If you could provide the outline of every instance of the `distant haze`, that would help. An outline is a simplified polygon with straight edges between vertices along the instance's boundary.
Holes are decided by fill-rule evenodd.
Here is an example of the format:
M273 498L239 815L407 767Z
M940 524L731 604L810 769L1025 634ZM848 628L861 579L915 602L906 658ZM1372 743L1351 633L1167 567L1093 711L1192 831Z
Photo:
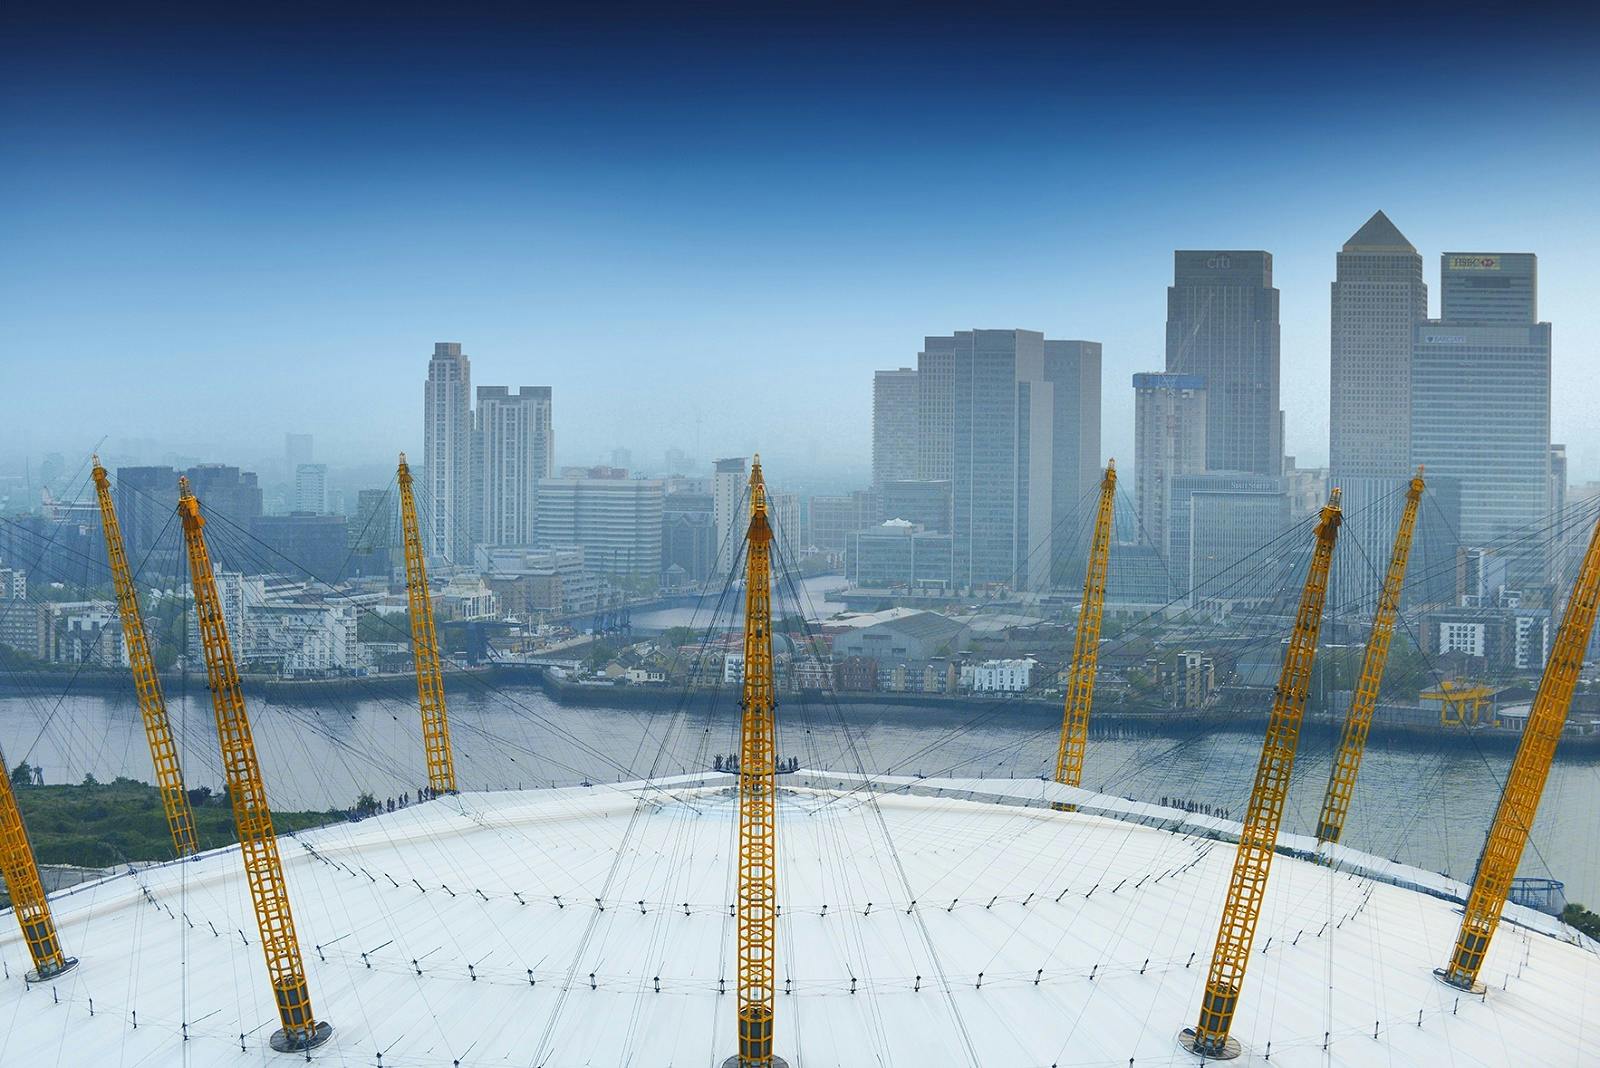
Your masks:
M422 385L434 341L461 341L478 384L553 385L558 464L608 462L618 446L652 469L670 447L701 459L763 450L778 482L825 474L867 480L872 370L913 364L924 334L1009 326L1104 342L1105 452L1132 460L1132 372L1161 368L1173 248L1268 249L1282 295L1285 448L1304 465L1326 462L1329 294L1337 248L1380 207L1424 254L1434 314L1441 250L1538 252L1541 318L1554 322L1554 440L1569 445L1573 481L1599 477L1600 211L1600 78L1593 21L1504 26L1462 17L1282 23L983 19L810 24L743 13L701 23L560 26L354 18L327 25L160 22L14 26L1 70L0 321L5 344L0 469L56 449L74 461L97 442L142 439L209 460L281 456L284 431L313 432L321 462L389 468L398 449L420 452Z

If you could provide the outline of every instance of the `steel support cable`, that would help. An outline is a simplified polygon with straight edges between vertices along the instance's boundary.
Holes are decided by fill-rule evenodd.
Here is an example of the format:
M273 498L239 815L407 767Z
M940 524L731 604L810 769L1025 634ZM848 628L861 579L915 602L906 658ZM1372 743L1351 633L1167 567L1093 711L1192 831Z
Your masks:
M475 674L459 673L450 680L475 685L505 701L571 744L574 748L595 758L599 763L608 765L625 776L630 770L604 752L585 742L558 725L553 721L515 698L507 691L487 679ZM212 519L217 519L239 531L252 540L259 542L273 555L287 559L282 553L223 516L213 514ZM354 601L350 594L333 589L333 594ZM359 610L372 611L365 606L357 604ZM382 619L382 615L372 614ZM391 625L385 620L385 625Z
M840 956L854 980L862 977L869 986L873 980L863 924L858 921L853 907L843 907L844 903L857 901L847 881L861 869L848 845L847 834L840 819L801 820L799 826L812 834L824 857L833 856L833 863L823 868L837 892L828 896L826 882L821 888L827 902L829 897L838 901L841 923L833 925L838 932ZM779 578L776 600L781 606L786 592L794 615L798 617L802 635L807 634L809 602L803 604L790 562L791 546L786 541L778 547L775 564ZM880 1062L893 1047L881 1005L872 1000L865 1004L866 1026L878 1044L874 1054ZM811 706L802 693L794 703L813 758L819 754ZM786 716L779 730L792 733L793 729ZM858 977L851 961L856 961L863 975ZM813 640L806 636L805 645L812 648ZM808 812L815 812L814 801ZM811 767L819 766L814 758Z
M40 727L33 740L25 749L22 759L27 760L33 756L39 744L51 727L84 669L90 665L94 656L84 656L78 663L69 677L61 693L53 695L54 703L48 712L42 715L35 710L40 722ZM176 517L176 511L170 513L156 540L160 541ZM151 550L147 550L134 574L135 581L150 559ZM43 701L41 685L36 696L31 698L24 692L24 700L40 705ZM9 666L0 658L0 668L15 677ZM96 636L96 652L105 633L103 628ZM108 738L102 734L99 739L102 749L108 742ZM85 740L85 757L89 755L88 747L90 743ZM89 769L87 761L84 768Z
M589 918L555 1004L551 1009L541 1035L533 1048L535 1068L543 1068L547 1063L547 1058L554 1053L552 1044L557 1026L575 977L597 931L601 914L597 911ZM602 897L606 896L617 878L630 841L644 807L637 802L633 807L602 887ZM724 584L724 599L734 583L734 569L730 568Z
M924 919L920 914L914 914L916 925L931 963L945 992L968 1059L975 1066L981 1063L975 1044L948 981L937 947ZM868 805L887 849L894 869L909 899L915 899L917 893L911 882L880 806L873 797ZM853 739L854 732L850 728L837 701L831 702L834 714L849 744L849 750L856 760L858 772L865 777L866 770ZM798 601L798 596L790 579L791 594ZM788 574L788 569L780 566L779 574ZM775 551L781 556L781 547L775 547Z
M936 751L1003 712L1011 710L1025 698L1007 698L991 701L988 709L979 713L910 754L901 761L902 765L908 764L920 757ZM1244 566L1254 557L1279 541L1286 539L1305 523L1292 525L1271 541L1251 553L1228 570ZM855 794L859 787L846 794L836 797L829 804ZM1125 644L1132 639L1125 634L1122 638L1111 640L1118 644ZM1059 668L1045 677L1050 678L1058 677L1064 669ZM1145 618L1150 619L1159 614L1159 610ZM1242 576L1237 576L1236 581L1242 580ZM1102 649L1102 656L1108 651Z

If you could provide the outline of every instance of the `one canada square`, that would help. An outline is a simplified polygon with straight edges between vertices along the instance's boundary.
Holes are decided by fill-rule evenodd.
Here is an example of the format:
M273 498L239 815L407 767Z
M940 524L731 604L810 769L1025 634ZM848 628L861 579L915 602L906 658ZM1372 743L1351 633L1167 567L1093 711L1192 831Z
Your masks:
M1333 601L1338 608L1359 616L1372 595L1371 566L1383 566L1403 505L1403 493L1413 469L1410 435L1412 355L1416 325L1427 317L1427 293L1421 255L1382 211L1378 211L1340 248L1331 290L1330 392L1330 482L1342 490L1345 521L1342 543L1359 546L1359 552L1340 552L1333 578Z

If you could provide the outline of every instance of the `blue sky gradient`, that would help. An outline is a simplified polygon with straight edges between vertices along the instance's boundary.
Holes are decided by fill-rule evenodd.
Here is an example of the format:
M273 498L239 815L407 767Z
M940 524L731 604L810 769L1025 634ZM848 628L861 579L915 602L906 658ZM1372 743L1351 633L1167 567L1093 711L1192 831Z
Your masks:
M1448 249L1538 252L1542 317L1555 323L1555 438L1570 443L1575 479L1600 477L1600 439L1591 414L1600 378L1596 179L1600 166L1600 77L1592 15L1524 7L1512 21L1464 15L1460 6L1401 17L1348 9L1341 18L1282 20L1263 10L1193 22L1153 10L1125 21L1052 13L701 10L676 22L648 14L427 17L402 10L315 20L290 12L267 20L105 19L10 24L0 80L0 199L0 312L8 373L0 458L140 437L234 461L277 452L285 430L314 431L324 460L368 463L420 448L421 381L434 340L461 340L480 384L553 384L560 462L605 460L613 443L654 464L669 445L710 457L758 450L792 469L866 472L872 369L913 363L923 334L1012 325L1105 343L1105 451L1131 460L1131 373L1162 366L1165 298L1174 247L1264 248L1274 253L1283 314L1283 386L1288 448L1308 464L1327 457L1328 293L1337 247L1381 207L1424 253L1435 312L1438 254Z

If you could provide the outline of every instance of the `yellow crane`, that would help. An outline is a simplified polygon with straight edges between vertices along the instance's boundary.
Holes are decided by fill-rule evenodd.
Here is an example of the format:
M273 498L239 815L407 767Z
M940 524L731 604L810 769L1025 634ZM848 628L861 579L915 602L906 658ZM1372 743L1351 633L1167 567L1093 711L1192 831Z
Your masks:
M64 955L20 811L4 757L0 753L0 874L4 875L12 905L35 967L26 976L27 981L32 982L53 978L75 966L78 960Z
M308 1050L325 1042L333 1030L330 1024L315 1020L264 783L204 534L205 519L185 477L180 479L179 511L183 527L194 598L227 787L269 976L282 1027L269 1042L278 1051Z
M786 1062L773 1055L775 918L776 912L775 792L775 730L770 591L772 530L769 524L760 455L755 456L749 481L750 515L747 537L747 581L744 630L744 672L741 702L742 722L739 774L739 835L737 920L737 984L738 1054L724 1062L724 1068L784 1068Z
M130 664L158 788L176 855L181 858L199 852L192 810L185 787L160 681L153 661L106 470L95 455L92 469L128 660Z
M1420 500L1424 489L1423 468L1419 466L1410 483L1395 538L1392 553L1375 611L1360 670L1331 769L1316 833L1319 843L1339 843L1373 718L1397 619L1400 596L1412 543Z
M436 794L454 794L457 789L436 631L427 576L425 558L416 511L412 475L402 452L399 457L398 479L413 649L429 787Z
M1439 687L1419 694L1419 699L1425 701L1438 701L1440 705L1440 727L1459 727L1478 726L1483 717L1483 707L1490 702L1498 691L1492 686L1481 683L1463 682L1459 680L1443 680Z
M1476 991L1478 976L1510 891L1569 710L1600 601L1600 526L1597 522L1566 607L1556 639L1537 691L1485 845L1449 963L1434 973L1451 986Z
M1239 841L1197 1025L1180 1033L1180 1044L1203 1057L1222 1059L1238 1054L1238 1043L1229 1037L1268 880L1284 804L1287 795L1320 631L1332 555L1341 521L1340 492L1336 487L1321 512L1315 535L1314 549L1282 667L1253 786Z
M1090 716L1093 702L1113 518L1116 480L1115 463L1111 459L1103 476L1075 637L1073 657L1069 670L1063 720L1058 747L1055 777L1057 782L1076 787L1081 785Z

